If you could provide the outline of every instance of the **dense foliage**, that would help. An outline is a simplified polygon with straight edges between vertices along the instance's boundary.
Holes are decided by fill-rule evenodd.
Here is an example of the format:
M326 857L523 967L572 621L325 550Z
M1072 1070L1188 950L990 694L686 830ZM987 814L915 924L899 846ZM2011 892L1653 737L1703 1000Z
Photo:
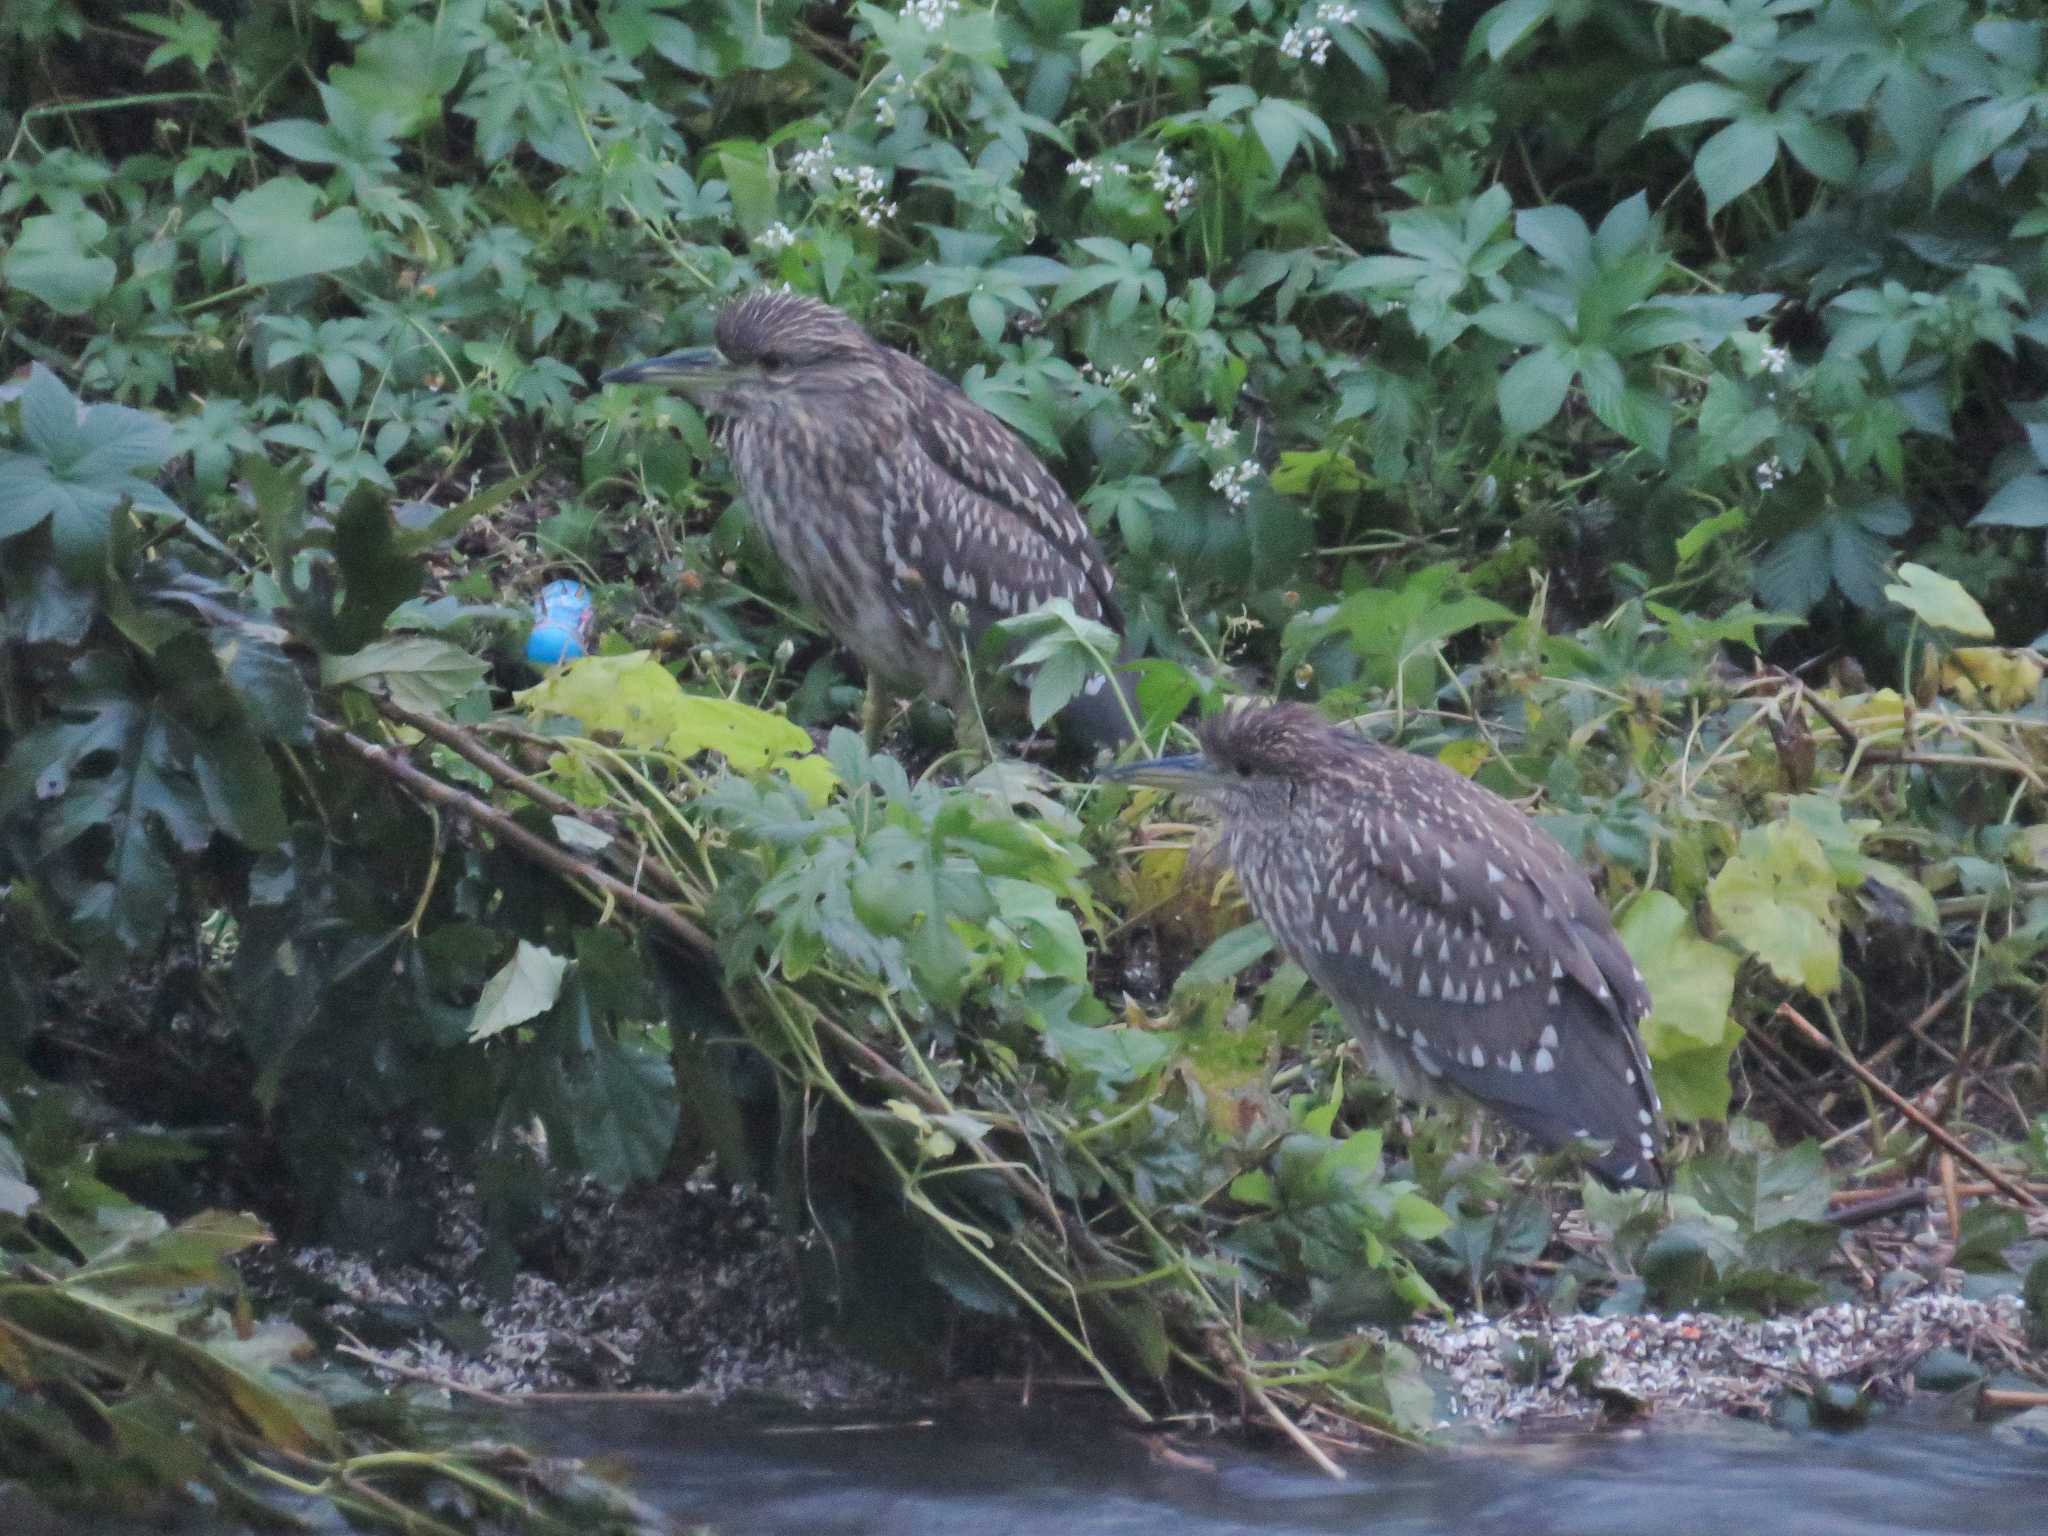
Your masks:
M703 1150L776 1189L847 1326L928 1349L937 1312L1036 1318L1127 1396L1194 1374L1413 1430L1429 1399L1406 1352L1341 1330L1505 1284L1608 1305L1791 1305L1840 1286L1820 1151L1726 1124L1738 1110L1893 1175L1938 1149L1774 1013L1811 1015L2000 1166L2047 1175L2048 837L2042 533L2048 518L2048 76L2043 23L1956 0L1510 0L1498 6L1354 0L800 6L788 0L183 0L146 9L37 0L0 15L0 320L17 372L0 405L0 926L0 1238L17 1279L0 1289L0 1436L62 1436L33 1389L76 1364L33 1320L128 1245L166 1242L129 1202L193 1203L160 1168L202 1152L178 1127L237 1117L284 1161L270 1213L298 1231L392 1252L419 1240L417 1203L369 1178L394 1123L431 1124L477 1177L506 1240L545 1219L550 1169L622 1185ZM1111 550L1150 663L1142 698L1156 727L1238 691L1308 698L1523 800L1594 866L1657 1000L1648 1045L1687 1154L1674 1203L1585 1192L1596 1236L1537 1273L1554 1221L1434 1115L1403 1137L1384 1093L1349 1072L1319 1000L1144 796L1082 791L1022 762L917 773L926 721L872 755L846 730L857 682L783 589L692 406L587 383L603 365L705 339L719 303L761 281L817 292L954 378L1054 463ZM542 679L517 658L532 593L565 573L596 591L603 655ZM179 1107L99 1062L140 1025L204 1033L229 1063ZM1987 1204L1955 1248L1999 1285L2030 1257L2010 1211ZM1083 677L1085 634L1051 623L1041 706ZM157 1130L98 1142L90 1087ZM147 1463L144 1415L108 1431Z

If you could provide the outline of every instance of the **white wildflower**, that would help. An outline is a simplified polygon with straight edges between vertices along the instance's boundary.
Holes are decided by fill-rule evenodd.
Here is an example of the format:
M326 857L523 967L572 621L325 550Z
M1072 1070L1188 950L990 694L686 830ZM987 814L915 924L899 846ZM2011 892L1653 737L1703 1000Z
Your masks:
M1292 27L1284 33L1279 45L1279 51L1285 57L1300 60L1305 59L1314 66L1322 66L1326 61L1332 45L1332 37L1328 30L1320 25L1306 28Z
M1167 151L1160 149L1149 172L1153 186L1162 196L1167 214L1175 215L1186 211L1192 204L1199 189L1197 177L1180 175Z
M1220 453L1233 446L1237 437L1237 431L1221 418L1211 420L1205 427L1204 436L1209 448Z
M1256 461L1247 459L1217 470L1211 477L1209 484L1211 489L1222 494L1232 507L1241 509L1248 505L1251 496L1250 485L1258 476L1259 468Z
M947 20L961 9L959 0L908 0L900 14L904 19L916 21L928 31L936 31L943 27Z
M1763 347L1761 355L1761 364L1764 372L1774 375L1782 374L1790 363L1789 347L1768 344Z
M897 204L884 198L892 177L878 167L864 164L855 166L839 163L830 136L825 136L816 148L797 152L790 162L791 175L810 181L819 193L839 193L835 200L869 228L879 228L885 220L896 216Z
M815 148L800 151L793 156L789 168L792 176L812 180L829 176L833 169L835 157L830 136L826 135Z
M1090 159L1077 159L1070 162L1066 168L1069 175L1077 179L1080 186L1085 190L1090 190L1102 184L1105 177L1104 168Z
M1762 462L1756 467L1755 476L1759 489L1768 492L1776 486L1784 479L1785 473L1783 466L1775 456Z
M1128 28L1134 31L1147 30L1153 23L1153 7L1149 5L1137 7L1121 6L1114 14L1111 21L1111 27L1117 29Z
M1105 369L1084 361L1079 370L1083 379L1131 398L1132 417L1141 424L1148 423L1160 404L1157 392L1151 387L1151 379L1157 375L1158 363L1157 357L1148 357L1137 370L1118 364L1111 364Z
M1317 21L1326 27L1345 26L1356 26L1360 19L1360 14L1355 6L1325 0L1318 8L1316 14Z
M776 222L763 231L757 238L757 242L764 251L771 253L778 253L789 248L796 243L797 235L783 222Z

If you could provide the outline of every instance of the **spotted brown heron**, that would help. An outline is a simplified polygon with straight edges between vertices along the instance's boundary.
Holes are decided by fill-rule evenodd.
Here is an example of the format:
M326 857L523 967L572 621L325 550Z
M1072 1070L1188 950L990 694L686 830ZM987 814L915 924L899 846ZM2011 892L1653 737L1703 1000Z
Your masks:
M725 446L752 513L798 596L867 670L869 687L862 723L871 745L878 734L883 689L930 694L953 706L968 739L977 738L977 683L969 663L989 627L1064 597L1079 615L1124 632L1113 576L1084 519L1050 472L1006 426L921 362L875 341L849 317L816 300L789 292L755 291L726 307L715 321L716 346L673 353L608 371L601 383L658 383L685 391L725 424ZM1129 677L1095 675L1062 712L1064 730L1086 748L1114 747L1131 737Z
M1435 760L1389 749L1337 727L1309 706L1292 704L1231 708L1201 724L1199 753L1128 765L1101 776L1203 797L1220 811L1223 851L1249 901L1280 945L1339 1007L1377 1072L1413 1099L1462 1092L1552 1148L1587 1141L1605 1144L1589 1165L1608 1184L1660 1188L1665 1182L1661 1108L1637 1027L1651 1009L1647 989L1582 869L1516 807Z

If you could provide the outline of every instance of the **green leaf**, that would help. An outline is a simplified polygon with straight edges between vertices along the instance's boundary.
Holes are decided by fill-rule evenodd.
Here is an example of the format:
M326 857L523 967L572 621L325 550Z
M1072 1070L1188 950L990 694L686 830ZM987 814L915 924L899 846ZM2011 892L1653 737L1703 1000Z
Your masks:
M1730 1017L1738 960L1734 954L1699 937L1688 911L1670 895L1653 889L1633 901L1618 930L1642 975L1652 998L1652 1012L1640 1026L1666 1112L1676 1119L1725 1119L1731 1095L1728 1065L1742 1032Z
M320 667L324 686L361 685L372 678L380 679L395 703L421 714L440 715L473 690L489 670L484 660L444 640L420 636L394 636L373 643L352 654L323 657Z
M1793 822L1774 822L1744 831L1736 853L1708 885L1708 900L1715 917L1734 939L1769 967L1780 980L1821 996L1839 986L1841 956L1838 920L1835 911L1836 881L1825 852L1811 829Z
M1364 487L1366 481L1349 455L1338 449L1323 449L1310 451L1284 451L1269 476L1269 483L1274 491L1284 495L1305 495L1319 487L1336 494L1356 492Z
M1394 1212L1396 1223L1402 1235L1412 1242L1428 1242L1443 1234L1451 1226L1451 1218L1441 1208L1414 1191L1405 1191L1396 1198Z
M1751 99L1743 93L1718 82L1694 82L1676 88L1659 101L1647 116L1644 126L1646 132L1689 125L1708 120L1743 116L1751 110Z
M299 177L275 177L232 200L215 205L238 237L245 279L260 286L350 268L369 258L373 250L368 230L356 208L345 208L316 219L314 211L320 201L320 191Z
M2031 97L1993 99L1975 103L1953 119L1936 146L1930 165L1933 193L1937 199L2006 143L2023 127L2036 105Z
M2005 526L2025 528L2048 527L2048 475L2022 474L2007 482L1995 492L1985 506L1971 521L1972 526Z
M1554 418L1563 405L1574 372L1571 363L1562 353L1547 347L1524 356L1501 377L1498 387L1498 406L1505 428L1513 435L1522 436L1536 431Z
M117 269L113 259L92 253L107 234L106 221L83 206L24 220L4 259L0 259L0 277L8 286L32 296L60 315L72 316L85 313L112 291Z
M1706 197L1710 219L1739 196L1762 181L1776 162L1779 141L1777 133L1767 122L1743 118L1727 125L1708 139L1696 153L1692 167Z
M1271 952L1275 943L1263 922L1251 922L1221 935L1206 950L1184 969L1174 983L1174 992L1229 980Z
M1468 56L1482 44L1491 60L1498 62L1555 12L1557 0L1505 0L1482 16L1473 29L1468 47Z
M23 451L0 451L0 539L14 537L49 519L53 541L66 572L77 579L96 579L104 565L115 512L124 502L182 519L183 514L140 472L156 470L171 450L169 427L155 415L112 404L81 405L51 371L36 363L19 399Z
M1904 562L1898 568L1899 583L1885 585L1884 595L1931 627L1979 639L1994 639L1994 628L1976 600L1957 581L1914 562Z
M528 1021L552 1008L559 997L568 965L567 958L520 939L513 956L487 982L475 1005L468 1033L470 1042L482 1041Z
M1631 905L1618 931L1647 984L1653 1001L1652 1024L1676 1031L1698 1044L1718 1043L1726 1037L1738 963L1736 955L1699 937L1687 910L1666 892L1652 890L1638 897Z

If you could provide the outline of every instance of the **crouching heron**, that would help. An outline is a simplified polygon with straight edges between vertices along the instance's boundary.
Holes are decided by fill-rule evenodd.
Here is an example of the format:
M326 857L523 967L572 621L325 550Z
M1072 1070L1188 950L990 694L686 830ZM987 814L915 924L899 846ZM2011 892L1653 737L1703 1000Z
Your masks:
M1437 1097L1449 1089L1470 1097L1550 1147L1588 1141L1606 1144L1589 1165L1606 1183L1656 1188L1665 1184L1661 1107L1637 1027L1651 1009L1648 990L1585 875L1560 846L1514 806L1435 760L1385 748L1336 727L1304 705L1246 706L1216 715L1199 727L1202 752L1109 769L1101 777L1197 795L1220 811L1223 850L1253 908L1281 946L1336 1003L1379 1073L1410 1097Z

